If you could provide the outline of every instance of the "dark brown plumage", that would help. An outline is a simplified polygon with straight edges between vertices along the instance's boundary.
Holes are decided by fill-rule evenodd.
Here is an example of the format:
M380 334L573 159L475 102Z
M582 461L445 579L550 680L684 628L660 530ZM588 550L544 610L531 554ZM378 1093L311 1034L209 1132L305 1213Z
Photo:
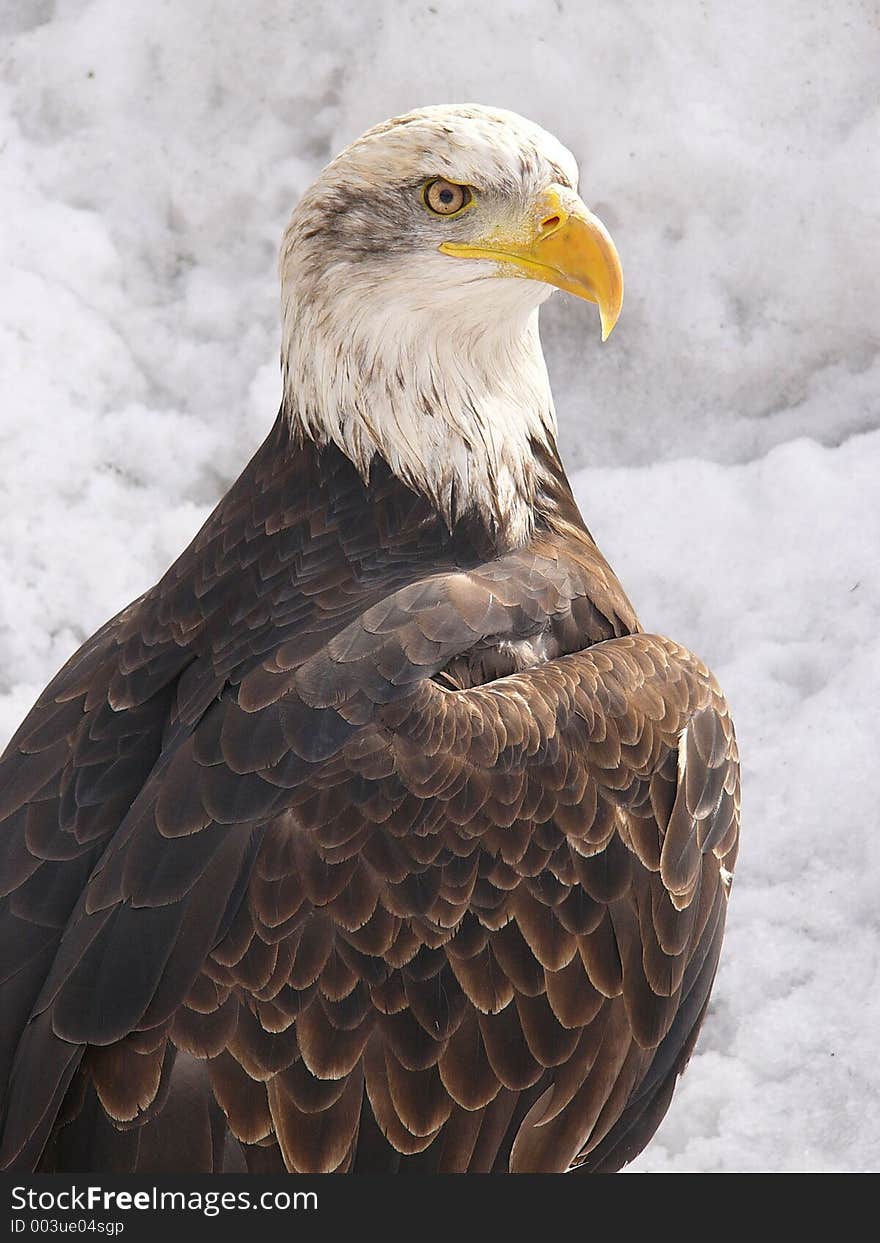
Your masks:
M616 1170L643 1148L661 1119L703 1019L717 963L737 842L739 769L733 729L718 685L697 658L668 640L641 633L629 601L583 525L555 454L543 452L535 536L517 552L499 552L491 529L472 516L448 531L432 506L394 478L378 457L367 484L340 451L305 442L282 412L269 438L188 549L158 584L92 637L47 687L0 761L0 1083L3 1087L2 1165L19 1169L175 1172L195 1170Z

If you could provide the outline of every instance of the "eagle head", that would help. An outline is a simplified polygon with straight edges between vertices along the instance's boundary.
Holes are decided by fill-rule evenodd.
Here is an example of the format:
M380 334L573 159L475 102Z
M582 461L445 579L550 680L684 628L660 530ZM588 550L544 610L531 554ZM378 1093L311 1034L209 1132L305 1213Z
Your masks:
M534 450L555 438L555 416L538 335L537 309L556 287L598 304L604 341L617 321L624 291L621 264L610 236L577 195L578 169L572 154L542 128L510 112L471 105L424 108L373 127L332 161L304 194L292 214L281 249L282 351L286 405L291 418L318 443L334 442L366 476L377 453L411 487L429 496L451 526L465 511L478 510L514 545L529 537L535 489Z

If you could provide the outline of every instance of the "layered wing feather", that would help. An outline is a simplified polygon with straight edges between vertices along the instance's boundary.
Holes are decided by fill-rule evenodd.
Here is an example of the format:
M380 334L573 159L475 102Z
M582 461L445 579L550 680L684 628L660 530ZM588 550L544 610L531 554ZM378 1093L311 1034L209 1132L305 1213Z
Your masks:
M169 1047L206 1060L211 1087L234 1135L248 1146L275 1136L288 1169L329 1171L353 1162L364 1095L390 1147L408 1156L425 1151L449 1125L472 1132L474 1150L502 1092L530 1103L512 1135L514 1111L482 1160L496 1162L505 1139L511 1169L563 1169L596 1146L644 1096L649 1107L677 1069L709 992L726 898L721 868L731 869L736 842L737 774L735 742L723 698L706 670L687 651L654 636L625 636L468 691L450 691L432 678L461 648L460 627L483 583L452 578L405 591L359 618L319 655L289 669L283 651L243 680L237 701L219 700L169 760L160 762L91 876L70 919L22 1045L13 1079L7 1143L21 1145L35 1116L32 1062L72 1065L72 1049L91 1046L86 1067L105 1110L122 1122L151 1107ZM519 633L524 607L507 579L507 593L488 593L478 633ZM48 1081L43 1117L51 1112L59 1087Z
M462 568L461 548L430 542L420 514L400 536L401 498L390 489L369 507L373 534L358 529L355 479L280 512L271 454L198 537L189 561L87 644L42 696L0 765L3 862L5 1095L2 1163L22 1167L150 1170L545 1169L616 1169L644 1146L661 1118L705 1012L720 945L738 826L738 752L725 701L710 674L690 653L665 639L639 634L626 597L591 542L546 535L519 553ZM533 651L536 639L559 656L481 685L452 689L469 653ZM227 564L243 566L250 585L228 581Z

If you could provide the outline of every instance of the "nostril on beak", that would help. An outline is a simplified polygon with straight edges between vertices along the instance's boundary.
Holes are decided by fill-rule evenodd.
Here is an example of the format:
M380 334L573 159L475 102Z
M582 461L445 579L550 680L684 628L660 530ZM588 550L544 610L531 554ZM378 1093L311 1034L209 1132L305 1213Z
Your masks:
M539 228L540 234L546 234L556 229L561 223L561 218L558 214L554 214L541 221Z

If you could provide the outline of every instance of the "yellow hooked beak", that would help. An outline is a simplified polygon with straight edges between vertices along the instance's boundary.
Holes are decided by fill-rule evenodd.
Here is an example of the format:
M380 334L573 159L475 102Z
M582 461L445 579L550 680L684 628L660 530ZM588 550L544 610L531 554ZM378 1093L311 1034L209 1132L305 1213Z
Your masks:
M445 241L438 247L443 253L462 258L492 259L515 267L520 274L555 286L599 305L603 341L607 339L619 317L623 296L623 273L617 250L602 222L588 210L578 195L565 187L553 185L540 195L519 230L507 232L500 230L472 243Z

